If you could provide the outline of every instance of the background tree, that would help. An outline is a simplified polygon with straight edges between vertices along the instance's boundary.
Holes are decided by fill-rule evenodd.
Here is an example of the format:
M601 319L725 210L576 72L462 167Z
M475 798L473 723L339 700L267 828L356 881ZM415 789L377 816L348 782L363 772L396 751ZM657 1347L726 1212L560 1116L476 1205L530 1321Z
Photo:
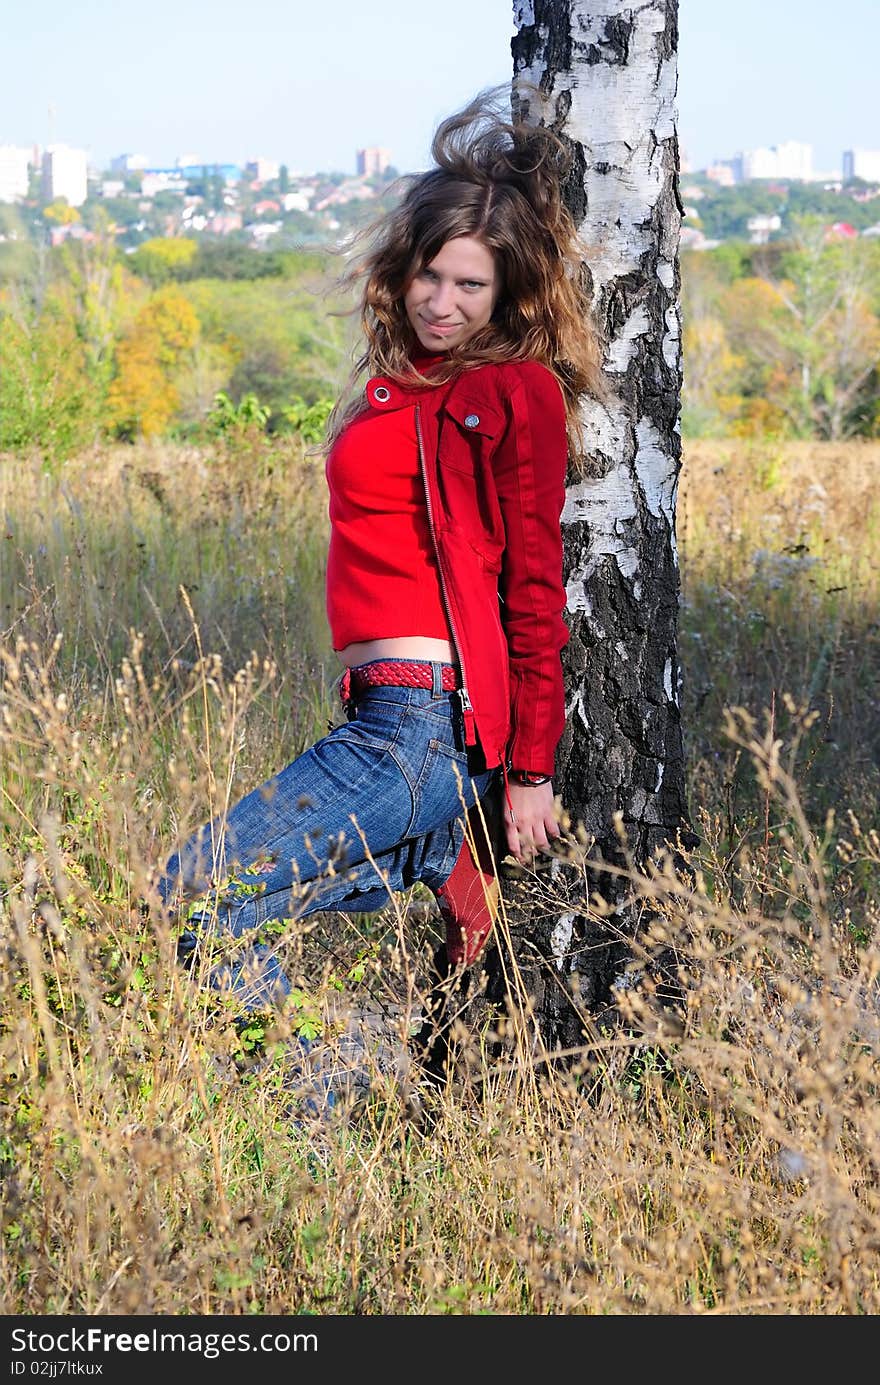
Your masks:
M140 436L148 437L161 435L178 412L180 405L180 395L176 378L183 354L195 348L199 334L199 321L194 309L177 288L169 285L158 290L139 313L117 347L116 374L110 385L107 404L108 424L119 437L132 440Z
M871 304L871 264L875 248L865 243L829 239L827 226L818 218L808 217L795 222L795 235L779 256L779 270L736 280L722 300L731 344L752 363L751 394L771 405L786 422L791 435L838 441L859 432L872 431L877 375L880 364L880 321Z
M116 338L136 310L144 287L131 275L116 248L113 235L105 217L98 216L91 236L51 250L44 246L23 267L22 275L0 291L0 447L20 449L39 448L51 460L96 441L113 366Z
M28 213L20 207L10 204L0 204L0 285L25 279L31 269L38 249L29 235Z
M651 0L636 6L619 0L524 0L514 4L514 109L527 120L552 127L570 147L572 165L565 196L585 246L583 267L604 341L611 402L583 401L586 447L582 473L572 468L563 516L569 640L565 655L568 718L558 754L555 782L566 809L585 832L595 885L613 913L604 919L585 914L581 881L571 909L532 910L529 917L530 940L551 964L533 968L530 984L545 1043L567 1046L583 1040L583 1009L596 1013L613 1004L614 989L632 955L626 940L640 922L624 905L625 886L607 867L625 864L624 842L635 863L643 863L688 831L677 647L679 580L675 539L675 499L681 456L679 415L682 378L678 254L681 208L677 186L677 0Z
M47 291L39 302L14 286L0 294L0 450L39 451L48 463L56 462L93 441L97 422L96 400L89 379L86 347L79 334L69 299L53 290Z
M43 208L42 214L46 221L59 226L77 224L81 219L79 210L69 205L65 198L59 198Z
M145 278L153 285L161 285L172 279L183 277L196 259L199 247L194 237L153 237L141 243L129 258L135 273Z
M115 234L106 214L100 208L89 240L67 242L58 250L56 275L71 298L78 332L85 346L89 381L97 400L104 401L111 377L114 346L119 331L132 315L137 305L140 286L132 277L115 243Z
M745 402L737 387L745 366L745 359L732 350L723 323L715 316L706 314L695 317L685 328L683 337L688 363L687 384L684 393L683 430L689 437L710 434L719 425L732 428L735 419L742 419Z

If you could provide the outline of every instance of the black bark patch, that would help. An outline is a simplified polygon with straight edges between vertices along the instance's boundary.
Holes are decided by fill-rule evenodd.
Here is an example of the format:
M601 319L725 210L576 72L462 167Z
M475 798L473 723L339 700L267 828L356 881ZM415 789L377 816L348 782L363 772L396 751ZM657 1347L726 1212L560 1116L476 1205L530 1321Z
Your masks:
M586 217L588 209L588 199L586 181L586 155L583 147L579 142L571 140L564 132L556 130L566 148L568 155L568 168L562 186L563 201L576 226L580 226Z
M607 19L601 36L597 42L577 43L577 55L579 60L590 66L601 64L625 66L629 59L629 51L634 25L633 19L625 16L614 16Z
M515 73L534 66L539 59L545 68L539 88L547 95L551 89L556 74L570 69L572 62L572 17L570 0L534 0L535 23L521 28L511 40L511 51Z

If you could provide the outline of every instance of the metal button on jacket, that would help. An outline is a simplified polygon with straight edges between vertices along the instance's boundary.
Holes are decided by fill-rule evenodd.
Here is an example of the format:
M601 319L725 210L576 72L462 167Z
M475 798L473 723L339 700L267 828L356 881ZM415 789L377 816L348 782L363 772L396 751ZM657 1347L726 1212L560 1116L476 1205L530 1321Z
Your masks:
M468 414L464 419L464 424L469 428L474 428L478 426L480 422L479 416L475 414Z
M385 386L380 385L375 387L373 391L374 398L377 402L384 403L388 401L391 397L391 391Z

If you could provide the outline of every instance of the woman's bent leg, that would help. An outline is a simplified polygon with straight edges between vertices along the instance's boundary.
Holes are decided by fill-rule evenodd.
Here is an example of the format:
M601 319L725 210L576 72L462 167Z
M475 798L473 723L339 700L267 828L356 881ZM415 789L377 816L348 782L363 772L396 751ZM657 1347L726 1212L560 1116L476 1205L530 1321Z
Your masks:
M211 984L232 991L248 1010L283 1001L291 988L278 960L269 925L322 910L370 912L387 904L392 894L422 879L434 889L450 875L463 837L461 817L476 795L483 793L492 775L471 772L447 693L438 698L421 689L386 688L370 690L353 721L334 730L266 783L241 799L226 816L199 830L169 861L158 889L166 904L200 895L188 912L188 927L181 940L183 951L208 932L229 945L248 937L211 970Z

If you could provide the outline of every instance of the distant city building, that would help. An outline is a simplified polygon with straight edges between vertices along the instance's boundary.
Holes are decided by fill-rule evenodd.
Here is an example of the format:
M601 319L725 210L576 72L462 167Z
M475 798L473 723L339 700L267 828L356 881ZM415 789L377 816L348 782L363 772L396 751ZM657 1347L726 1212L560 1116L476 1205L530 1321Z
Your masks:
M234 184L240 181L242 177L242 169L239 165L211 163L190 162L177 164L174 171L189 181L193 181L207 177L220 176L226 184Z
M748 219L747 226L751 243L756 244L765 244L769 240L771 233L781 230L781 217L777 214L759 214Z
M266 158L258 157L248 161L245 165L244 172L246 178L260 183L264 183L277 180L280 174L280 164Z
M260 244L267 240L272 236L278 234L282 228L282 224L279 220L274 222L263 222L250 224L245 228L253 242Z
M742 181L777 178L809 181L812 177L812 145L789 141L782 144L745 151L737 157L742 160Z
M226 185L233 184L240 180L242 171L237 165L225 164L194 164L160 168L150 168L144 171L141 183L142 194L146 197L151 197L162 191L172 191L183 195L188 184L201 181L207 177L220 176Z
M45 200L52 202L64 198L71 207L79 207L86 201L88 192L87 181L88 162L86 151L58 144L47 147L43 155L42 168L42 193Z
M880 183L880 150L853 149L843 152L843 177L846 182L858 177L867 182Z
M147 156L140 154L125 153L114 157L111 161L110 170L117 174L124 174L141 171L147 168L149 163Z
M187 183L178 170L144 172L141 181L141 193L146 198L153 198L158 192L169 191L176 191L183 194Z
M706 169L706 176L712 181L723 187L732 187L737 180L733 169L730 162L715 162Z
M242 229L243 219L239 213L218 213L210 218L207 224L207 230L213 234L222 235L227 235Z
M372 176L381 175L391 164L391 155L388 149L377 147L368 147L357 150L356 155L356 171L359 176Z
M361 177L344 179L338 186L330 184L325 190L319 190L311 208L318 212L332 206L342 206L349 202L359 200L368 200L376 197L376 191Z
M733 183L741 183L744 179L744 159L741 153L728 160L723 161L723 166L729 170Z
M825 236L826 240L842 239L854 239L858 237L858 231L850 223L844 222L836 222L827 228Z
M208 221L207 216L197 211L195 207L191 206L185 206L181 218L181 222L184 228L191 230L200 231L206 228Z
M62 244L69 239L92 243L95 239L95 234L80 223L72 223L64 225L51 227L49 232L50 244L54 247Z
M721 243L718 239L708 239L700 228L691 226L683 226L681 231L680 246L682 250L696 250L700 251L715 248Z
M118 179L101 179L100 190L101 196L105 198L116 198L122 195L125 189L125 185L124 180Z
M27 148L23 148L10 145L0 145L0 202L10 203L27 198L29 186L29 171L31 160L31 151Z

